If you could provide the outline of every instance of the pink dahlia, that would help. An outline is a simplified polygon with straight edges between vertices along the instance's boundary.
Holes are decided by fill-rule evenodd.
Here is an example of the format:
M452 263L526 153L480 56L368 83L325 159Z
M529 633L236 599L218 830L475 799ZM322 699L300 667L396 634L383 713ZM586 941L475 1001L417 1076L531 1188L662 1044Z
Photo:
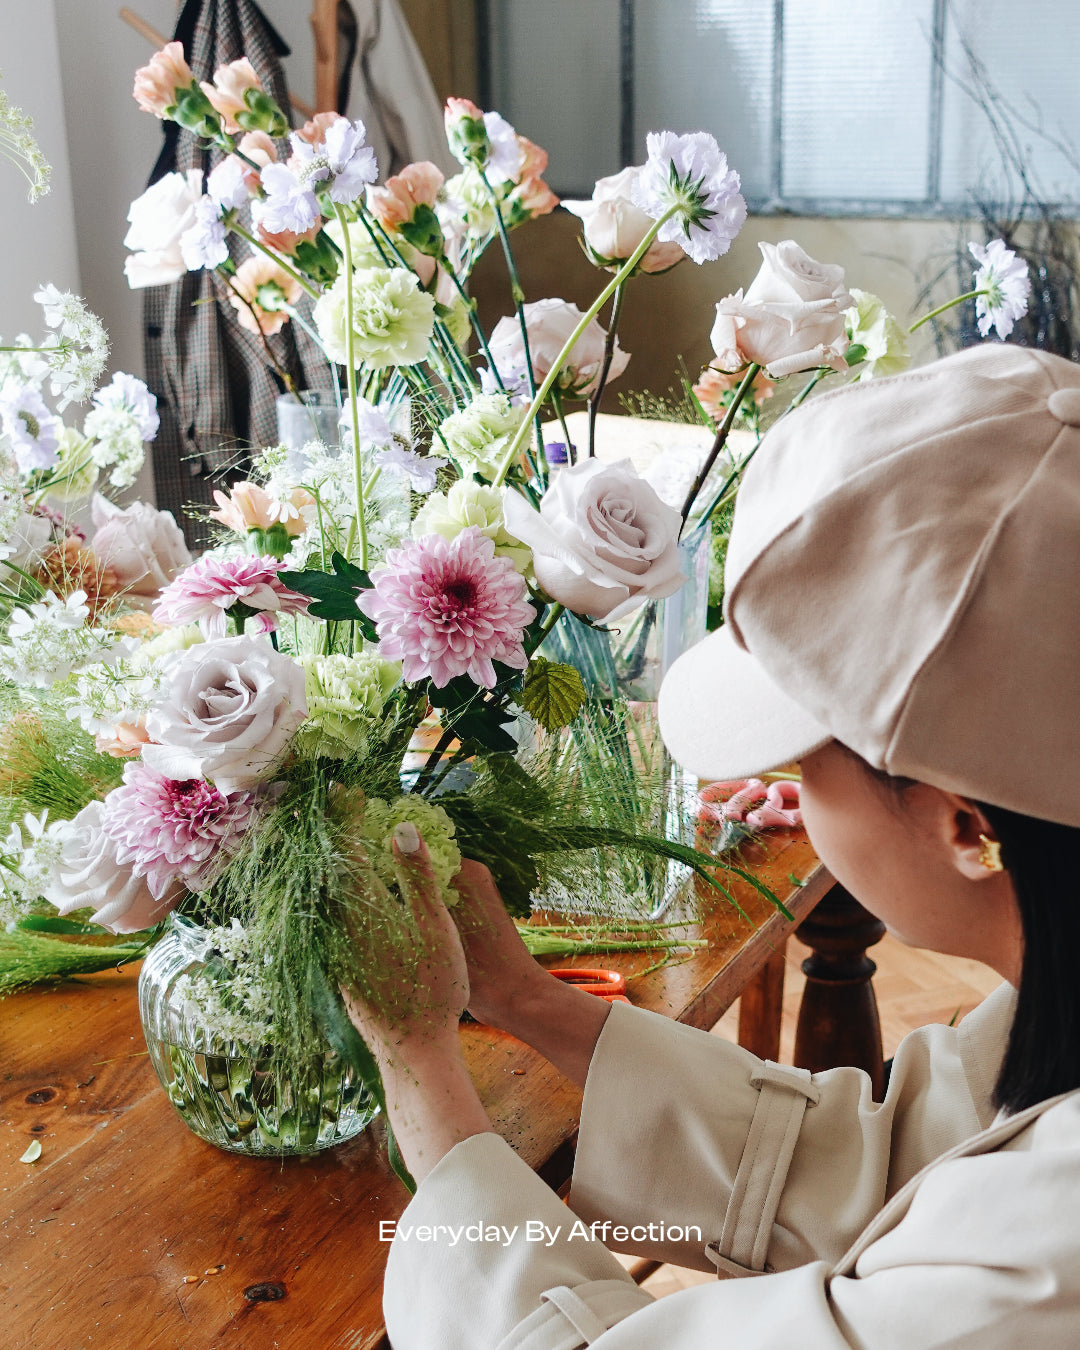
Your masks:
M522 642L523 630L535 616L535 609L525 600L526 584L509 559L495 556L495 545L475 526L466 527L454 540L431 534L388 553L388 565L372 572L372 590L362 593L357 605L376 622L382 658L402 661L404 679L411 682L428 677L438 689L465 673L477 684L489 688L496 683L494 660L521 670L528 665Z
M116 846L117 861L131 866L133 876L145 876L151 893L158 900L179 879L191 890L201 889L210 877L235 850L256 813L256 797L248 791L225 793L201 778L176 782L143 763L129 763L124 770L124 783L106 796L100 828Z
M258 631L270 631L276 627L274 615L304 612L309 604L309 598L287 588L278 578L281 561L270 556L249 556L227 559L206 556L192 564L163 589L152 612L154 619L171 626L198 622L208 639L226 636L226 611L236 607L238 617L256 616Z

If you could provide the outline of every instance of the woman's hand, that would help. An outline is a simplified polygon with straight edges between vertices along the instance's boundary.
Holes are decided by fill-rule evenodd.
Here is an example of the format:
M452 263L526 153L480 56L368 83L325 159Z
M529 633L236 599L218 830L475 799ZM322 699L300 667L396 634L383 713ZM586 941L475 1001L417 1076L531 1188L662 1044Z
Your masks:
M489 868L466 858L453 882L461 900L452 913L464 948L470 992L468 1010L480 1023L512 1031L517 1013L537 992L553 981L529 953L504 905Z
M374 1054L382 1072L388 1111L402 1156L415 1179L420 1182L443 1156L462 1140L492 1128L468 1073L460 1049L458 1023L469 994L466 964L458 932L440 896L426 847L413 825L405 823L395 828L393 850L399 866L399 883L414 920L418 951L407 959L390 946L368 976L370 998L363 1002L345 995L348 1013Z
M453 882L461 898L453 913L464 948L470 992L468 1006L470 1013L483 1023L509 1032L534 1048L580 1086L584 1086L595 1045L611 1007L606 1001L554 979L529 953L502 901L489 870L481 864L467 859Z

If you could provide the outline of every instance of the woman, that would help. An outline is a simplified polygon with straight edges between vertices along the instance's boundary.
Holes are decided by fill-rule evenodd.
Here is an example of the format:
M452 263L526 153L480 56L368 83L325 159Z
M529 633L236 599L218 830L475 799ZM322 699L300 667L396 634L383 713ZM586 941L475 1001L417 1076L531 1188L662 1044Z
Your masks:
M541 1350L799 1346L809 1350L1080 1345L1080 914L1076 880L1080 864L1080 368L1042 352L989 344L894 378L848 387L813 401L769 433L742 486L727 565L726 625L674 665L661 694L660 725L674 757L703 777L739 778L801 760L804 822L833 875L908 943L987 962L1008 982L956 1028L930 1026L906 1038L896 1056L885 1102L873 1103L866 1075L851 1068L817 1074L763 1063L734 1045L629 1006L610 1006L552 980L527 957L480 866L463 868L462 943L429 884L423 843L405 826L397 843L432 950L425 972L428 999L390 1029L359 1008L355 1017L380 1053L398 1142L420 1184L389 1254L384 1305L394 1350ZM456 1019L465 1003L479 1019L520 1036L586 1089L570 1213L491 1129L458 1053ZM573 1220L680 1226L695 1236L681 1242L631 1242L625 1249L741 1278L700 1286L657 1302L633 1284L601 1242L570 1238ZM477 1221L519 1231L506 1245L453 1240L454 1230ZM446 1224L429 1244L402 1240L403 1229ZM551 1242L525 1239L527 1220L547 1225Z

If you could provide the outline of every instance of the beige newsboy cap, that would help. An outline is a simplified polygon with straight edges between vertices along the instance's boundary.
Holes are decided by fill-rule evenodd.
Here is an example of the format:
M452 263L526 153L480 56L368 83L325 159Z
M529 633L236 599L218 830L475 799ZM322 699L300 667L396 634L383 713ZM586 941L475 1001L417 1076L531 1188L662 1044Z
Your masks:
M735 778L766 772L838 738L875 767L1040 818L1080 827L1080 366L1050 354L1009 344L986 343L904 374L846 387L809 402L769 432L746 474L737 504L727 563L724 627L676 660L661 688L660 730L675 760L704 778Z

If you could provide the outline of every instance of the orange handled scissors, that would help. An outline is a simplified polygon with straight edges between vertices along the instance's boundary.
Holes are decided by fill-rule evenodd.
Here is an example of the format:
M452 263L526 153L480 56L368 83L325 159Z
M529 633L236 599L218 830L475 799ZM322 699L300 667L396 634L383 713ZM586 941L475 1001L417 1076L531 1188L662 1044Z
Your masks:
M625 995L626 984L625 977L620 973L612 970L600 968L558 968L547 972L553 977L597 996L609 1002L629 1002Z

